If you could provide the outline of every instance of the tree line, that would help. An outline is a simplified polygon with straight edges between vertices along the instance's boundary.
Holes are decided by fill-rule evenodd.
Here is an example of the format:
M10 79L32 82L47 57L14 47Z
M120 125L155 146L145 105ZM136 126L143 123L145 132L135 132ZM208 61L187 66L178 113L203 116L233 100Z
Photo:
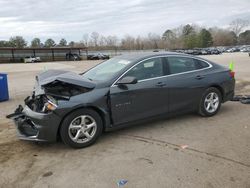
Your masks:
M104 36L96 32L89 34L84 34L81 41L75 42L74 41L68 42L63 38L57 43L52 39L50 38L44 41L44 43L38 38L34 38L29 45L27 41L21 36L12 37L7 41L0 41L0 47L15 47L19 48L32 47L40 48L47 47L87 47L91 50L112 50L116 49L131 50L158 49L183 49L204 48L214 46L221 46L246 45L250 45L250 30L245 30L246 27L249 26L249 20L237 19L231 22L229 27L227 28L211 27L213 28L204 28L198 25L190 24L182 25L173 29L168 29L161 35L153 33L149 33L146 37L139 36L135 37L130 35L126 35L120 39L116 35Z

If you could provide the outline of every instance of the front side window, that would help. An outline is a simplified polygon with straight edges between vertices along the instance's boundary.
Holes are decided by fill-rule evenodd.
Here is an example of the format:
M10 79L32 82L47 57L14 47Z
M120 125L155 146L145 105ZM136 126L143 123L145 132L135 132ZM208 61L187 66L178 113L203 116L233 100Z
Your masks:
M163 68L161 58L151 58L153 59L146 60L140 63L127 72L124 76L124 77L129 76L135 77L138 79L136 80L141 80L153 78L163 76Z

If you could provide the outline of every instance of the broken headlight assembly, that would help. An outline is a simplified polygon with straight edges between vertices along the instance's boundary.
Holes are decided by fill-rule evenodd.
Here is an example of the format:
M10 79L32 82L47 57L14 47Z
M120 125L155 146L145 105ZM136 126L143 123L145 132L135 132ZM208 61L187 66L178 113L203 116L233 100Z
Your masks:
M54 98L50 96L46 96L47 100L47 102L45 98L45 100L44 103L45 101L43 108L42 107L42 112L45 113L53 111L57 108L57 102Z
M48 113L53 111L57 109L58 105L58 101L63 100L68 100L73 96L77 95L90 91L91 89L71 84L66 83L59 81L55 81L44 85L39 89L43 91L38 93L37 95L35 91L34 91L32 96L30 98L30 96L25 99L25 104L32 110L39 113Z
M33 95L32 97L28 97L24 100L26 105L32 110L39 113L48 113L55 110L56 109L58 104L57 105L57 101L54 97L47 95L43 95L35 96Z

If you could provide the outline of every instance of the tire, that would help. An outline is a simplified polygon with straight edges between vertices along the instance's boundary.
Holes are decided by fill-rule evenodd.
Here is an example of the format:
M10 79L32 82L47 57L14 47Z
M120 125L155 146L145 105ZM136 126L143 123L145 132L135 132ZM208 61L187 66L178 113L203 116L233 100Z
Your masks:
M213 115L217 114L220 109L222 100L222 96L220 91L216 88L215 87L211 87L207 89L203 94L200 101L199 106L198 112L201 116L208 117L215 116ZM219 102L214 102L217 101ZM210 102L210 106L209 104Z
M62 140L65 144L70 146L74 148L83 148L92 145L102 133L103 127L102 119L99 114L95 111L90 109L80 109L75 111L74 111L66 117L63 121L61 125L60 131L60 135Z

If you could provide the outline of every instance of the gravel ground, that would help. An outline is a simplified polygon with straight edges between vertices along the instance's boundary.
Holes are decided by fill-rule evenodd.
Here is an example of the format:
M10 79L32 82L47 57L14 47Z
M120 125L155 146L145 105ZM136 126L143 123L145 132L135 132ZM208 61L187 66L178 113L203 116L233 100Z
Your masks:
M34 84L34 76L45 69L64 69L81 72L100 62L98 61L83 61L79 62L61 62L30 64L25 65L21 64L0 64L0 72L8 72L10 95L11 99L7 102L0 102L0 187L87 187L93 187L108 188L117 187L117 180L124 179L129 181L124 187L140 188L163 187L203 187L208 188L219 187L239 187L250 188L250 105L246 105L236 102L228 102L223 105L218 115L210 118L203 118L193 114L188 114L168 119L163 119L133 126L120 130L103 134L96 144L88 148L76 150L68 147L59 142L52 144L38 144L25 141L21 141L16 138L14 126L12 122L4 118L5 115L11 113L15 108L31 91ZM237 94L250 94L250 59L246 53L227 53L229 54L202 56L228 67L229 61L234 61L237 81L236 90Z

